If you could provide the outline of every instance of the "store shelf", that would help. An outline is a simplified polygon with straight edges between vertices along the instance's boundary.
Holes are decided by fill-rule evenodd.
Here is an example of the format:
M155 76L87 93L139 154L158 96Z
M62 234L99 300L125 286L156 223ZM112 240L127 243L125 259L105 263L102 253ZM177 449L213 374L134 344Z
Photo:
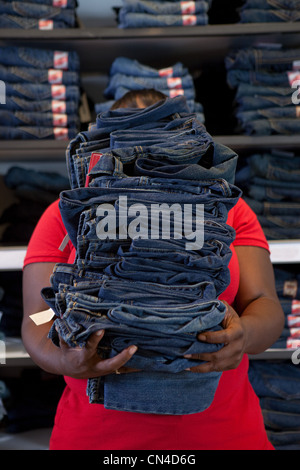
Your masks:
M0 341L0 369L7 366L11 367L12 366L22 367L25 366L30 366L35 365L26 350L21 339L22 338L18 338L8 337Z
M26 247L22 246L16 246L14 247L0 247L0 271L22 270L23 263L26 252Z

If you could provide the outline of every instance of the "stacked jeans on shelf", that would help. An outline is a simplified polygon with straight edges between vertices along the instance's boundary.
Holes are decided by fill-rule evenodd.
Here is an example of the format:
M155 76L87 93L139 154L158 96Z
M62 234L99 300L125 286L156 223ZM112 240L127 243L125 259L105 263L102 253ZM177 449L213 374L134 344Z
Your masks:
M120 28L138 28L159 27L182 26L207 25L209 21L208 12L210 6L211 0L181 1L172 0L167 1L159 0L123 0L118 16L118 24Z
M77 26L76 12L77 0L30 0L26 1L18 0L10 0L4 1L0 0L0 28L9 28L22 29L26 30L31 29L47 30L67 28L73 28Z
M76 135L80 128L79 115L80 93L79 66L79 59L77 53L73 51L61 51L31 48L15 47L0 47L0 78L3 91L0 107L0 136L1 140L26 139L45 139L68 140Z
M68 235L77 250L74 264L56 264L51 279L51 286L42 290L43 297L56 314L55 322L48 335L56 345L58 332L71 347L85 344L90 334L99 329L105 329L105 334L99 345L99 353L103 358L112 357L131 344L137 345L139 349L126 365L139 370L133 374L113 374L88 381L87 393L91 403L102 403L110 409L161 414L188 414L202 411L211 404L221 373L195 374L185 370L197 363L183 356L188 353L217 350L221 345L208 345L197 340L197 333L204 330L220 330L226 307L218 298L230 283L228 264L231 257L230 246L235 236L234 230L226 224L228 210L235 205L241 194L240 190L233 185L237 155L228 148L214 142L204 127L189 110L182 96L163 100L145 109L120 109L104 112L97 116L97 129L80 133L69 145L67 152L67 162L72 190L61 192L59 207ZM202 239L200 243L190 222L202 225Z
M245 0L245 2L239 10L240 18L240 23L258 23L265 22L263 23L276 22L296 22L300 20L300 4L299 0Z
M244 161L244 165L239 168L236 173L236 184L243 190L244 198L256 214L266 236L269 240L292 239L296 239L300 238L300 224L299 220L300 208L300 178L299 174L300 162L300 156L288 151L271 149L270 151L262 154L254 154L248 157Z
M227 80L229 87L236 90L235 100L236 104L235 112L240 126L240 132L249 135L287 135L296 134L300 131L298 87L299 83L299 65L300 49L274 48L270 45L267 47L245 48L233 52L226 57L225 64L227 71Z
M176 96L182 95L186 98L190 111L197 114L197 119L203 123L205 122L203 106L196 101L196 93L193 78L186 67L180 61L170 66L159 69L143 64L136 60L123 57L117 57L113 62L111 66L109 80L108 84L104 92L104 96L109 100L107 102L96 104L95 109L97 113L107 110L114 102L122 97L127 92L132 90L147 89L154 89L159 91L172 98Z
M254 390L259 398L266 429L269 439L274 446L276 450L300 450L300 380L299 353L293 360L276 362L255 360L250 362L249 371L249 378Z

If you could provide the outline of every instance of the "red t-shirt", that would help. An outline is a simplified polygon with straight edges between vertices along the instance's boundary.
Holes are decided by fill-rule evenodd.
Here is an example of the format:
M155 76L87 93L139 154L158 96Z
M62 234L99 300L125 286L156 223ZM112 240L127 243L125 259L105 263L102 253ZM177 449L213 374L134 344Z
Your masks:
M58 450L230 450L270 450L274 448L267 439L258 398L254 392L248 378L248 356L245 355L237 369L223 372L212 405L206 410L198 414L178 416L133 413L105 409L103 405L89 404L86 392L87 381L65 377L66 387L59 403L49 449ZM37 226L30 241L24 264L43 262L74 262L75 250L69 241L64 251L58 250L66 234L56 200L45 212ZM236 231L236 238L232 247L233 254L229 266L231 277L230 285L220 298L232 304L237 293L239 284L239 269L238 260L233 246L244 245L256 246L269 249L267 241L254 213L242 199L229 213L228 222Z

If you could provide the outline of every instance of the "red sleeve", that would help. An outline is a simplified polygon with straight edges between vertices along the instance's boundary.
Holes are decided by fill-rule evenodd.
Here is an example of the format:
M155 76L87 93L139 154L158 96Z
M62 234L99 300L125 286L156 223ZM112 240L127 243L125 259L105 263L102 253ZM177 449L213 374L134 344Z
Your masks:
M236 232L236 237L233 243L234 246L255 246L264 248L269 251L269 245L266 238L261 226L258 220L256 215L246 202L242 199L240 199L234 208L230 212L228 222L234 228Z
M64 249L60 248L64 240L67 233L62 220L58 204L60 200L57 200L47 208L41 217L33 233L29 242L24 262L24 266L31 263L48 262L53 262L57 263L64 262L68 262L72 248L72 246L69 241Z

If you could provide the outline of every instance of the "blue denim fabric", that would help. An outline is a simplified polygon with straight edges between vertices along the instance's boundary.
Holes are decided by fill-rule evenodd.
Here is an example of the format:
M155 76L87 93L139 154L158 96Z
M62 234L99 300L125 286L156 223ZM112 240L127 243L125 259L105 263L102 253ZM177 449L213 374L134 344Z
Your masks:
M79 57L76 51L68 51L68 58L67 65L64 61L63 63L55 62L55 52L52 50L23 47L0 47L0 62L2 65L15 66L21 66L34 67L40 69L49 69L54 68L65 69L73 71L79 71Z
M274 135L278 134L285 135L289 135L298 134L300 130L300 123L299 119L290 119L286 118L278 119L273 119L261 119L248 122L244 125L244 130L247 135Z
M261 215L268 217L285 215L286 216L296 216L294 217L300 216L300 203L292 201L292 202L285 201L277 202L265 201L261 201L248 197L244 197L245 200L253 210L256 214Z
M158 78L162 76L173 77L179 77L184 76L188 73L188 69L180 62L178 62L171 66L164 69L159 70L147 65L143 64L136 60L123 57L117 57L113 62L110 69L110 75L112 76L118 73L131 76L140 77Z
M277 120L278 118L282 120L286 119L290 120L294 120L298 119L298 114L295 106L290 106L286 107L273 107L265 109L258 109L254 111L237 112L236 115L242 126L246 126L249 122L251 127L251 121L256 121L262 119L272 120Z
M56 85L45 84L23 83L18 84L14 84L6 83L6 92L8 96L14 96L26 99L30 99L35 101L57 99L55 96L57 90ZM67 86L63 85L57 85L58 87L64 86L64 92L65 100L69 100L78 103L80 99L80 90L78 86L73 85Z
M157 81L152 84L151 88L155 89L161 92L168 97L173 98L181 95L185 97L189 101L195 100L196 93L193 87L182 89L161 88L162 83L160 79L156 79ZM114 96L115 100L122 98L127 92L133 89L136 90L141 90L146 88L142 83L138 83L135 79L135 82L127 82L132 88L127 88L123 86L119 86L115 89Z
M287 183L283 181L273 181L258 177L253 177L251 184L249 188L249 196L255 199L260 200L264 200L272 202L285 201L283 200L292 201L296 201L300 199L300 194L299 183L291 182Z
M207 13L192 15L154 15L146 13L134 13L130 12L128 13L121 8L119 15L119 28L133 28L156 27L186 26L203 25L208 25L208 17Z
M42 189L53 192L61 191L62 188L65 188L68 183L68 179L64 176L57 173L52 173L37 171L30 169L23 168L15 166L11 166L4 178L5 184L10 188L16 188L26 182L27 186L33 188L31 189L37 188Z
M227 81L230 87L233 88L237 87L240 83L265 86L272 87L288 87L290 86L288 74L284 71L280 72L273 72L266 71L262 69L254 70L246 70L235 68L237 69L230 69L227 73ZM292 90L295 91L295 89Z
M38 139L61 140L69 140L75 137L78 131L76 128L59 128L47 127L35 126L37 127L27 126L12 127L6 126L0 126L0 138L4 140L33 140Z
M246 1L242 7L244 9L261 9L266 10L271 9L271 10L275 9L284 10L298 10L300 6L300 4L299 0L246 0Z
M180 1L160 2L153 0L123 0L122 10L127 13L129 12L142 13L146 13L154 15L183 15L183 6ZM206 1L202 1L196 0L193 6L193 13L206 13L208 10L208 4Z
M250 70L255 71L262 70L274 72L279 72L293 70L293 62L299 60L299 49L295 48L274 49L270 48L244 48L246 49L241 49L230 54L225 58L225 63L227 70L237 69L238 70Z
M26 67L8 66L0 65L0 80L11 83L31 83L44 84L53 83L49 77L49 73L48 70L31 67ZM63 70L60 77L59 84L72 85L79 85L79 76L77 72ZM56 69L52 69L53 71Z
M300 182L300 157L294 156L289 158L284 156L282 159L278 156L270 154L255 154L250 157L248 161L252 174L258 176L267 178L270 180L276 180L288 182Z
M4 14L9 15L16 16L24 18L33 19L50 19L63 22L69 27L74 27L75 23L75 13L73 9L58 8L48 5L44 5L32 3L23 2L19 1L8 2L0 0L0 15Z
M10 127L19 126L46 127L68 127L79 130L79 118L75 115L66 115L56 114L44 112L29 112L17 111L13 112L6 110L0 110L0 126Z
M241 97L237 100L238 104L238 109L242 112L253 111L259 109L259 110L263 109L267 109L276 107L281 108L285 108L289 107L293 108L296 107L292 104L291 97L266 96L260 96L258 95L253 97L249 96Z
M242 98L247 96L251 97L256 96L276 96L284 98L285 97L291 97L294 91L294 90L291 86L285 87L272 86L254 85L246 83L242 83L238 85L235 98L237 99ZM290 98L290 102L292 101Z
M108 98L112 98L119 99L116 95L116 90L120 87L128 88L132 90L147 89L153 88L157 90L166 90L179 88L182 89L194 89L194 83L191 75L187 74L183 76L179 77L148 77L136 76L132 75L130 76L123 73L117 73L110 77L109 83L104 92L104 96Z
M69 115L72 114L77 114L78 110L78 104L72 101L61 101L45 100L37 101L22 99L16 96L11 97L6 97L6 104L1 106L5 109L11 111L37 112L55 112Z
M39 4L59 7L60 8L77 8L78 4L77 0L67 0L66 2L63 0L29 0L31 1L27 3ZM16 0L6 0L6 3L13 2Z
M20 16L4 14L0 14L0 28L7 29L22 29L26 30L31 29L39 29L37 30L43 29L43 25L41 25L41 20L34 18L27 18ZM69 27L65 22L57 20L51 20L51 29L63 29Z
M255 9L245 10L240 12L240 22L243 23L274 22L298 22L300 19L300 12L293 10L285 10L275 9L273 10L269 9L265 10Z

